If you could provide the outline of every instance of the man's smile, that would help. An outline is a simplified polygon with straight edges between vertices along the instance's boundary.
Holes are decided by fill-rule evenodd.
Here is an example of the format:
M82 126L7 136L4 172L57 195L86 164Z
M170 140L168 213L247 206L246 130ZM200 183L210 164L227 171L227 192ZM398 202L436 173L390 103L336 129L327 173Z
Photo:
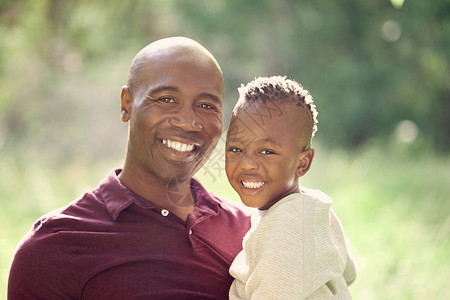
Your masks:
M162 144L168 148L176 150L176 151L185 153L186 152L190 152L196 149L199 146L197 146L193 144L183 143L178 141L167 139L162 139Z

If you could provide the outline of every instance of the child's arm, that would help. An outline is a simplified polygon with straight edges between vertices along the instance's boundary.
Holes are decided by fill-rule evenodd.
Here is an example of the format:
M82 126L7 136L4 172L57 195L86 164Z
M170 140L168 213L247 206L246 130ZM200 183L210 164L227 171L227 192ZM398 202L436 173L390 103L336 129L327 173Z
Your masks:
M267 214L245 245L246 258L248 265L246 282L236 282L237 288L245 291L247 299L335 299L338 294L344 295L343 299L351 299L343 275L346 263L342 258L331 237L330 226L330 205L313 199L296 199L295 201L287 202Z

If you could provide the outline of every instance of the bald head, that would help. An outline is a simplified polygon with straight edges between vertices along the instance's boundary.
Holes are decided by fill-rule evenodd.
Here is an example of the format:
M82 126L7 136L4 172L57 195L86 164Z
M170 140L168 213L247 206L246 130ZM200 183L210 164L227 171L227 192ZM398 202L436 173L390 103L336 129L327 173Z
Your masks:
M151 43L142 49L134 58L130 66L128 80L128 86L132 94L140 83L146 68L150 64L159 64L163 61L167 61L161 58L173 58L174 61L177 57L188 56L193 61L206 62L214 66L222 75L222 71L218 63L212 54L204 47L199 43L191 39L184 37L172 37L161 39Z

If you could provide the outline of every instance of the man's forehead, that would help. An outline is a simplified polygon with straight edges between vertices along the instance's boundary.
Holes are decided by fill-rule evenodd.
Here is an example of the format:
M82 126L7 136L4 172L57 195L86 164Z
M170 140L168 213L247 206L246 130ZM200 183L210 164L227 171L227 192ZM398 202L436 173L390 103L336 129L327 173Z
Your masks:
M187 38L179 37L172 38L168 38L159 40L152 43L143 48L135 57L135 63L141 64L149 61L156 62L160 59L167 57L172 57L189 56L193 58L196 57L208 57L208 59L214 59L207 49L200 44L193 40Z
M195 47L203 47L197 42L191 39L184 37L170 37L166 38L160 39L149 44L146 48L160 48L175 47L173 46L180 47L186 46Z

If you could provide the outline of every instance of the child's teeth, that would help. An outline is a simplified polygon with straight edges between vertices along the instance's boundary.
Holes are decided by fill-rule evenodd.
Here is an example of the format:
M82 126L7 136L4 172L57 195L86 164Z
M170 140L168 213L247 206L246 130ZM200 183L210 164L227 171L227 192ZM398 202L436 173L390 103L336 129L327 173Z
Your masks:
M264 185L264 182L256 182L252 181L250 182L246 181L242 181L242 184L247 188L253 189L257 189Z

